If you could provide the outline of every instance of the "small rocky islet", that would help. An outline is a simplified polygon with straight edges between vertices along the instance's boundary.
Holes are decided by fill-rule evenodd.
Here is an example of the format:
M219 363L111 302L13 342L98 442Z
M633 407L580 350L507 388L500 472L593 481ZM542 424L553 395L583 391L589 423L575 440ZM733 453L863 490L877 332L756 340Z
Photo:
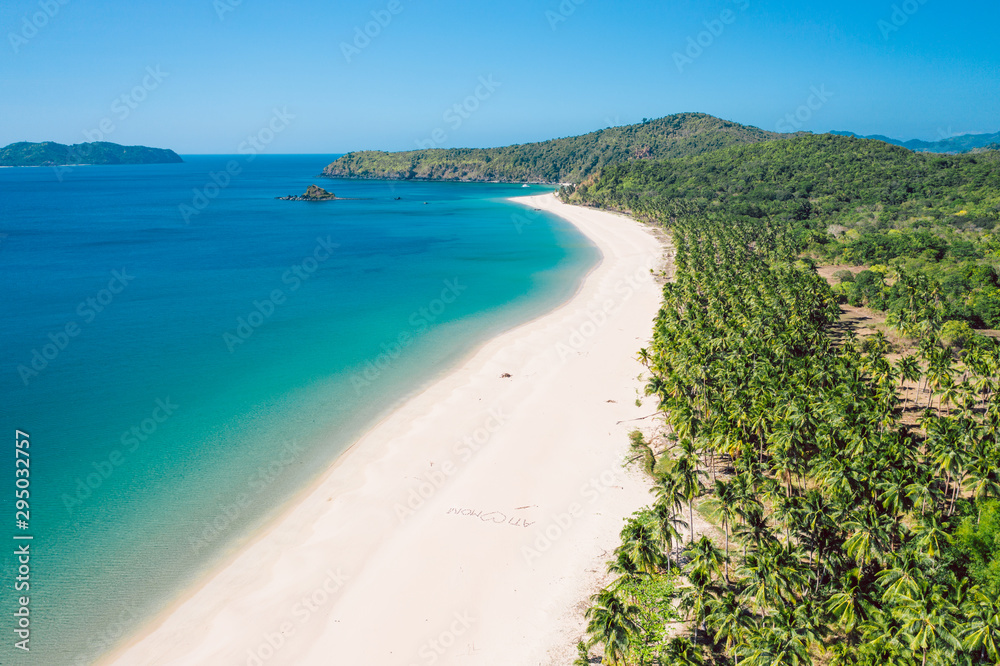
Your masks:
M311 184L303 195L290 195L282 197L275 197L279 200L290 201L331 201L340 199L333 193L329 192L322 188Z

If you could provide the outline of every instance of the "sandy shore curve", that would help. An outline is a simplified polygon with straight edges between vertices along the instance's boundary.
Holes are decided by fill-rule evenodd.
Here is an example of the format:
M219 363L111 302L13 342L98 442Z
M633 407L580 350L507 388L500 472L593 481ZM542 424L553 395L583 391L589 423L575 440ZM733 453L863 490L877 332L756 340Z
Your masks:
M575 656L574 643L582 636L584 600L600 585L623 518L650 501L640 474L623 469L629 429L652 409L635 405L642 388L635 352L649 340L662 289L650 272L662 268L663 244L654 232L625 216L567 205L548 194L513 200L526 206L524 220L537 208L565 217L598 246L604 258L571 300L550 313L492 339L463 364L376 425L332 466L318 484L247 548L141 636L101 662L123 665L297 666L459 664L463 665L566 664Z

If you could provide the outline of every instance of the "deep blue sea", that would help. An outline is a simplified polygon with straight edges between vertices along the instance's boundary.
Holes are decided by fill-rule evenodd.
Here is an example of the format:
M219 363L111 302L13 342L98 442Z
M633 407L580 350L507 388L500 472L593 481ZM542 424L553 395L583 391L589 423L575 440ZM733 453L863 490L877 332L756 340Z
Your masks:
M600 255L570 224L503 201L507 197L547 191L535 186L328 180L317 176L335 155L292 156L186 156L184 164L0 169L0 270L2 289L0 396L8 469L0 474L3 605L0 624L0 664L89 664L240 546L379 418L463 359L482 342L567 300ZM28 526L16 526L14 443L17 429L29 434ZM354 200L316 203L275 200L315 184ZM29 596L30 654L14 648L19 596ZM14 549L30 543L29 592L11 589L19 573Z

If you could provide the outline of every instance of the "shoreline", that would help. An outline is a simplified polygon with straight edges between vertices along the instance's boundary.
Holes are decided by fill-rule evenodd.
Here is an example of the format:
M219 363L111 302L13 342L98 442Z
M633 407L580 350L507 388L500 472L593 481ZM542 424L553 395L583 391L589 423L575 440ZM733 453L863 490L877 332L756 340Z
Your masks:
M624 216L562 204L551 193L510 200L554 213L575 225L604 255L567 302L484 343L472 356L407 401L370 429L268 526L130 640L97 663L136 664L326 664L330 653L368 663L426 663L432 655L449 663L461 653L468 664L521 663L510 653L520 649L532 662L571 655L584 619L575 607L594 589L623 517L649 502L644 481L620 468L627 446L625 420L642 415L634 403L641 366L632 358L645 342L660 304L660 288L648 271L661 265L663 247L652 231Z

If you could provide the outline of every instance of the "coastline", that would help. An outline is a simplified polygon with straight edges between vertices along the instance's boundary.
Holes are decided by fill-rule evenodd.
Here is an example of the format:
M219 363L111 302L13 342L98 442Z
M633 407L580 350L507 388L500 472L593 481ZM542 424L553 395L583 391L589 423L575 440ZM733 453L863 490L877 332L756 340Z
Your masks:
M634 404L641 366L632 358L648 337L660 300L660 289L648 270L660 267L662 247L651 231L624 216L564 205L550 194L511 200L555 213L572 223L600 248L604 258L567 303L487 342L464 363L387 416L339 458L291 508L201 586L173 606L142 634L98 663L135 664L327 664L332 653L345 663L453 663L459 654L467 664L566 663L583 625L581 605L603 575L603 564L615 544L621 518L649 502L645 482L620 467L627 450L627 420L646 415Z

